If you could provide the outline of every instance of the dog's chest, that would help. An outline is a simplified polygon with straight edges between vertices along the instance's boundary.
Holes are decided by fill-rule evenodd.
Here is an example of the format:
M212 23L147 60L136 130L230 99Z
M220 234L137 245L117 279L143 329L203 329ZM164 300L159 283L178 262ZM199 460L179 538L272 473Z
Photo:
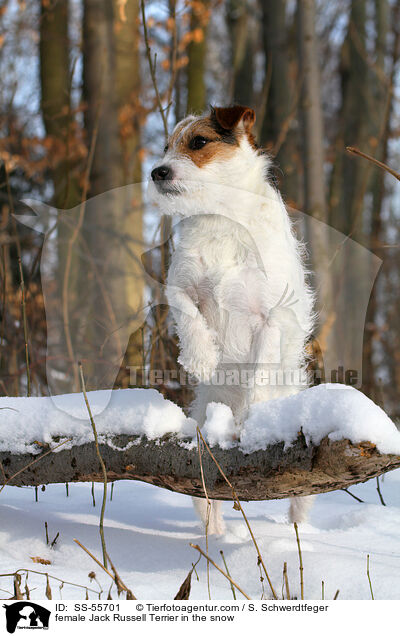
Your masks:
M198 260L199 268L195 288L196 298L199 310L214 328L218 329L225 310L229 310L237 306L237 296L245 286L249 271L253 271L257 276L258 272L255 255L234 235L226 235L224 236L208 236L206 240L197 240L196 245L192 245L193 254Z

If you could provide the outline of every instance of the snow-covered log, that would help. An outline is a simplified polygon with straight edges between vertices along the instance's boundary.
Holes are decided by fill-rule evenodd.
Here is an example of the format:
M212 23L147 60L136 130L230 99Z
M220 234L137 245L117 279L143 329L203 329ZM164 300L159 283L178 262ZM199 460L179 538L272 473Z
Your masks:
M352 484L364 481L400 466L400 434L395 425L381 409L359 391L338 385L320 385L286 398L252 405L247 419L238 432L230 409L224 404L209 404L202 432L216 460L242 500L259 500L313 494L347 487ZM204 496L196 434L196 422L154 389L128 389L117 391L94 391L87 394L94 418L102 455L110 480L128 479L143 481L175 491L200 497ZM0 398L0 483L8 482L13 485L33 485L79 481L99 481L103 480L86 405L81 393L54 397ZM215 499L231 499L231 490L205 446L202 450L202 462L208 496Z
M325 437L318 446L311 443L307 445L303 436L299 435L298 439L285 450L283 442L270 445L265 449L246 454L238 448L223 450L219 446L211 448L213 454L234 487L239 498L243 500L261 500L313 494L344 488L356 483L364 481L400 466L400 456L380 454L371 443L352 444L347 440L331 441ZM101 444L100 449L106 466L109 480L127 479L143 481L181 493L200 497L204 495L197 447L189 449L182 444L182 440L170 435L157 441L125 435L118 435ZM0 475L2 484L34 460L38 460L11 480L10 485L36 485L52 483L82 481L103 481L94 441L49 454L39 459L40 455L0 453L4 473ZM214 499L232 499L231 490L207 450L203 448L202 461L208 495Z

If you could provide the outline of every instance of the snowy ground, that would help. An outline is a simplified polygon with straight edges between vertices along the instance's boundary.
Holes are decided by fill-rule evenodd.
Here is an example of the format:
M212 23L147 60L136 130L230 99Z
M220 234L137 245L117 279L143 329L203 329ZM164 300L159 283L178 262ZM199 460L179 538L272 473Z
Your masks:
M304 563L305 597L309 599L321 599L321 580L325 581L325 598L332 598L339 588L339 599L370 599L370 591L366 571L367 554L370 554L370 571L375 599L400 599L400 469L385 476L381 486L387 506L383 508L378 497L375 480L350 489L367 503L359 503L342 491L319 495L308 523L299 527ZM64 485L51 485L43 492L39 489L37 503L34 488L6 487L0 495L0 575L23 567L45 572L69 581L96 588L96 582L88 580L88 572L95 571L104 591L102 598L106 598L110 580L92 560L72 540L76 537L101 560L98 526L102 485L96 485L96 508L92 505L91 484L69 484L69 498ZM190 498L141 483L119 482L114 487L113 500L107 502L105 527L108 551L122 578L139 599L173 599L197 555L188 542L205 545L205 540L192 508ZM281 594L283 561L287 561L291 594L299 597L299 579L298 556L293 527L286 522L287 500L243 504L275 587ZM240 514L228 503L224 503L228 529L227 534L220 538L210 538L210 556L221 565L219 550L223 550L232 576L249 596L260 599L262 593L255 551ZM211 595L213 599L232 599L229 583L211 567ZM193 576L191 599L208 599L205 563L203 559L197 567L199 581ZM32 598L44 598L45 578L28 574ZM84 590L65 585L61 592L63 598L84 599ZM12 577L0 577L1 598L9 598L12 585ZM50 549L45 542L45 520L48 524L50 541L60 532L55 549ZM51 560L51 566L31 562L32 555ZM61 598L57 583L50 581L54 599Z

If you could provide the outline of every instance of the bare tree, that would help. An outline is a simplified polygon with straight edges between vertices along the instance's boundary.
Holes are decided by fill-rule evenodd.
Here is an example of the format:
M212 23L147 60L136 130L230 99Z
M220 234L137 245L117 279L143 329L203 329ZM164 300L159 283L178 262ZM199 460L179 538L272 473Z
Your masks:
M298 43L300 67L300 75L302 79L302 92L300 106L300 118L302 123L304 168L304 211L310 215L310 222L307 229L315 275L315 285L317 292L317 305L319 317L319 329L317 334L320 338L319 344L323 355L326 370L333 368L332 357L335 353L334 325L335 321L335 307L329 245L328 222L325 188L325 171L323 115L321 101L319 59L317 38L315 28L315 0L298 0Z
M188 55L189 59L187 69L187 112L201 113L206 107L206 99L205 66L206 61L207 43L207 29L210 13L210 0L197 0L191 3L191 11L190 24L191 40L188 49Z
M294 43L291 38L287 15L287 0L270 0L266 2L261 2L263 21L262 27L265 61L264 97L267 101L261 129L260 139L262 144L267 146L274 156L282 175L279 179L281 189L290 205L297 206L301 205L299 198L299 167L296 125L297 105L299 94L299 86L295 85L292 58L292 52Z

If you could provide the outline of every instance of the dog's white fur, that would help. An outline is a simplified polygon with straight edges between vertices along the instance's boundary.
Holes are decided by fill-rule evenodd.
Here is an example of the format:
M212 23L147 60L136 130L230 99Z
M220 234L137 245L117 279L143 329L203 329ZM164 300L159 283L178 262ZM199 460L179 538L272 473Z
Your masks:
M252 146L246 134L239 135L240 143L228 159L217 158L200 167L178 149L180 139L200 118L191 116L178 124L175 133L176 143L170 145L164 158L158 165L166 165L173 169L175 194L161 194L151 182L149 191L163 213L183 218L180 241L173 255L168 274L168 299L176 322L180 345L180 364L200 380L190 413L200 426L204 425L207 403L221 402L230 406L239 427L252 403L290 395L302 388L292 384L279 386L268 384L253 387L213 385L211 379L219 369L265 368L295 372L305 368L305 342L311 333L313 296L308 286L302 260L303 248L294 235L285 206L279 193L267 179L271 160ZM208 532L219 534L225 530L219 502L213 502L208 518ZM291 521L304 521L312 498L292 499L289 515ZM193 499L196 509L202 519L206 522L207 506L205 500Z

